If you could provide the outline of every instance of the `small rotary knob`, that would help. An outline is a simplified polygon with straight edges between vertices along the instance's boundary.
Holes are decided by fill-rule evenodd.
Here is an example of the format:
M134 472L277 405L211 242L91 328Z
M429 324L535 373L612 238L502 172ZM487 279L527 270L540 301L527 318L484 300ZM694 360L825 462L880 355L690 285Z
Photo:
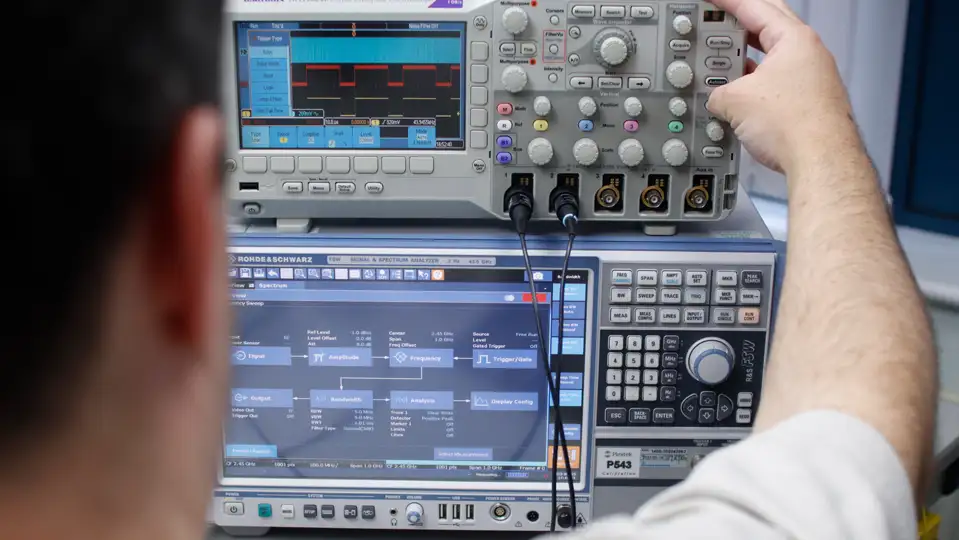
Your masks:
M717 143L723 140L725 136L725 131L723 125L719 121L713 120L708 123L705 129L707 137L713 142Z
M666 75L667 80L676 88L682 89L687 87L693 82L694 74L692 67L686 62L681 60L672 62L667 68Z
M576 161L583 166L592 166L598 159L600 152L599 148L596 142L591 139L583 138L574 143L573 154Z
M550 113L551 109L551 102L547 97L543 96L539 96L535 98L533 105L533 109L536 114L541 117L546 116Z
M417 503L410 503L406 509L406 516L407 522L411 525L419 525L423 523L424 510L421 504Z
M664 159L668 164L674 167L678 167L683 165L687 162L689 155L688 149L685 143L678 139L670 139L664 143L662 150Z
M675 31L679 34L684 36L689 34L693 29L693 23L689 16L685 15L679 15L673 19L673 27Z
M634 167L639 165L643 160L645 156L644 148L638 140L630 138L622 141L618 148L618 155L623 164L629 167Z
M631 117L636 117L640 115L643 111L643 107L642 103L639 98L633 97L628 97L624 102L624 108L627 114Z
M583 116L588 117L593 116L596 112L598 107L594 99L588 96L580 99L578 105L579 110Z
M535 165L542 166L547 164L552 160L554 153L552 145L550 141L544 138L535 138L527 146L527 152L530 159Z
M505 30L512 34L520 34L527 28L528 22L528 16L524 9L514 6L505 10L502 16L502 23Z
M528 81L528 77L524 68L518 65L509 65L503 71L501 77L502 86L508 91L512 93L518 93L524 89Z
M680 97L674 97L670 99L668 106L670 113L676 117L681 117L685 115L688 110L688 106L686 100Z
M598 33L594 39L593 44L594 53L599 63L607 67L617 66L623 64L634 51L635 45L632 38L628 33L617 28L609 28Z
M697 342L690 348L686 358L686 368L690 375L696 380L705 385L714 386L726 381L732 372L735 364L735 357L732 346L726 341L718 338L706 338Z

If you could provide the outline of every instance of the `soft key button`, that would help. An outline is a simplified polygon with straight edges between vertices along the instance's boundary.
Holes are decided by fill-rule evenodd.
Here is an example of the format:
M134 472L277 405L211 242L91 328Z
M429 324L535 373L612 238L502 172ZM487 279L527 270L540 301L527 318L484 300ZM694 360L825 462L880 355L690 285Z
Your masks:
M409 162L410 171L415 174L432 174L434 170L434 161L432 157L410 157Z
M382 158L382 169L385 174L402 174L406 172L406 158L399 156L388 156Z
M267 173L267 157L244 157L242 161L244 172L251 173Z
M471 59L479 61L484 61L488 59L489 55L489 45L484 42L471 42Z
M292 157L272 157L270 163L272 172L279 173L293 173L295 169L295 159Z
M601 6L600 11L601 17L606 18L625 18L625 6L607 6L603 5L605 6Z
M323 171L323 157L298 157L300 172L303 173L319 173Z
M472 109L470 113L470 123L471 127L486 127L488 124L488 111L485 109Z
M326 161L328 172L336 174L346 174L350 172L351 165L350 164L350 157L329 157Z
M354 158L354 168L357 173L362 174L374 174L378 172L378 158L374 157L367 156L363 157L358 157Z

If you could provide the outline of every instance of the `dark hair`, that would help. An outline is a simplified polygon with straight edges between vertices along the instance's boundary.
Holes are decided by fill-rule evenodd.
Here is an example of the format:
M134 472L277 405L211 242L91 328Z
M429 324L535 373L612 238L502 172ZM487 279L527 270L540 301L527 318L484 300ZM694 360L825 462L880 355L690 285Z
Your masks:
M3 60L5 103L0 130L0 152L3 156L4 216L8 218L8 257L4 257L7 297L2 350L0 354L0 443L0 453L19 450L9 443L29 441L72 407L78 379L92 366L90 338L98 329L102 285L109 279L106 265L116 248L116 239L155 182L162 181L164 166L181 120L192 107L218 103L222 0L94 0L79 2L24 0L8 16L8 53Z

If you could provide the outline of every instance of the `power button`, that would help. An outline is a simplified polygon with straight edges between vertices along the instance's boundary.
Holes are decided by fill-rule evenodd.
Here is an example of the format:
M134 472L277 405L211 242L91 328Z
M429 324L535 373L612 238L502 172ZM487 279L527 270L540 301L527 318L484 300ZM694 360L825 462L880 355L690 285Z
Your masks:
M261 208L259 204L255 203L248 203L243 206L243 210L244 214L251 216L255 216L261 214Z
M225 502L224 505L224 513L231 516L239 516L244 514L244 507L243 503L239 502Z

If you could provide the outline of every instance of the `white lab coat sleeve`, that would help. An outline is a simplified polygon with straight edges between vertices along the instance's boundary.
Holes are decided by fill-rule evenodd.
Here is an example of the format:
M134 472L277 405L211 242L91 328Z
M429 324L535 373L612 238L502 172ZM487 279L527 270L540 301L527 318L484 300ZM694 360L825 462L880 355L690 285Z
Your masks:
M573 535L578 540L913 540L917 537L916 513L912 490L903 466L891 446L874 428L853 417L830 411L815 411L797 416L767 431L715 452L699 463L686 480L656 496L633 515L600 519Z

